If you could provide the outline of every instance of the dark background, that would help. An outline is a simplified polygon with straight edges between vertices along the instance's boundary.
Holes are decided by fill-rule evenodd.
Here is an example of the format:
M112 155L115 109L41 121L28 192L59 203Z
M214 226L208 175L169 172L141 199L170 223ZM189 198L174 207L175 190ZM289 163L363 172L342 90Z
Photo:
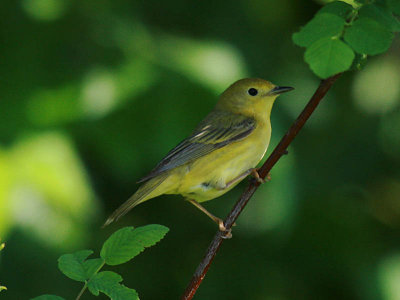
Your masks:
M128 263L112 269L124 276L124 285L136 289L142 299L178 299L203 255L216 230L217 226L179 196L163 196L140 205L119 222L103 230L99 228L108 215L137 189L136 181L143 176L174 146L188 134L216 103L218 95L231 83L243 77L261 77L280 85L294 86L297 90L279 97L272 112L273 136L269 153L299 113L320 82L303 61L304 50L292 44L291 36L315 14L321 3L306 0L194 1L19 0L1 2L0 18L0 238L7 243L0 257L0 283L9 289L0 293L0 299L28 299L48 292L74 300L82 285L66 278L57 270L57 258L62 254L83 249L94 249L97 256L102 243L117 228L157 223L169 227L170 231L164 240ZM261 187L238 220L231 239L224 243L195 299L250 299L254 300L315 299L400 299L400 41L397 37L388 53L370 59L364 70L345 74L334 86L272 173L272 181ZM223 197L205 204L206 208L221 217L225 217L247 184L247 180ZM87 292L82 299L96 299Z

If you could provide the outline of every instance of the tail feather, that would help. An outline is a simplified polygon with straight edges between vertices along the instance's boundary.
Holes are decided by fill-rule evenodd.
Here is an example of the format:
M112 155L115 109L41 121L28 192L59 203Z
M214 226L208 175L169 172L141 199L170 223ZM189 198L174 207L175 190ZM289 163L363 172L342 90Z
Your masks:
M104 228L111 223L118 220L127 213L133 208L139 204L145 201L162 194L162 192L158 193L154 193L150 195L169 175L165 173L158 176L149 181L144 184L125 202L111 214L102 227Z

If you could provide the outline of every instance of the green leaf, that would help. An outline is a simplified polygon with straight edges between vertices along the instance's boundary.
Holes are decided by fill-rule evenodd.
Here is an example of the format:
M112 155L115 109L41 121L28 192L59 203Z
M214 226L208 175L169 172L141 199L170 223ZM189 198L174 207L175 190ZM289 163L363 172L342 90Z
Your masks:
M292 38L294 43L300 46L305 47L309 46L318 40L325 37L333 37L341 34L345 24L345 20L342 18L336 15L328 13L319 13L298 32L293 34Z
M136 291L125 286L120 284L120 285L115 287L108 296L113 300L139 300L139 297Z
M386 0L386 3L387 5L393 12L394 13L398 15L400 15L400 1L398 0Z
M100 255L108 265L115 265L125 263L143 251L146 247L150 247L162 239L169 230L167 227L161 225L154 224L148 225L135 229L132 227L125 227L112 234L108 240L104 244L100 253Z
M308 63L315 74L322 78L326 78L335 74L348 70L351 66L354 59L355 55L351 48L343 42L338 39L324 38L314 43L306 50L305 55L305 61Z
M120 284L122 278L119 274L109 271L106 271L95 274L93 277L88 283L89 290L93 295L98 296L100 292L104 293L113 300L135 300L139 299L139 298L135 290L126 287Z
M104 259L100 258L95 258L97 259L89 259L83 262L83 266L85 270L87 279L91 278L103 265L105 263Z
M368 18L372 19L376 21L381 25L388 29L390 31L396 32L400 31L400 21L395 18L390 11L389 11L383 7L377 5L371 4L367 4L369 5L365 5L360 9L359 13L359 17L360 19L364 18Z
M100 291L102 291L110 289L119 284L123 279L120 275L114 272L108 271L104 271L96 274L93 277L88 283L88 287L90 291L93 295L98 296Z
M64 300L64 298L54 295L43 295L33 298L30 299L32 300Z
M61 256L58 260L58 266L61 272L68 277L74 280L84 282L88 279L86 270L83 263L86 258L94 252L91 250L83 250L72 254L66 254Z
M134 234L135 238L139 244L140 243L143 247L149 247L154 245L162 239L166 234L169 230L167 227L160 225L155 224L151 224L151 225L142 226L135 229Z
M375 55L386 51L390 46L394 35L388 30L377 22L369 18L363 18L354 22L352 26L347 29L344 35L344 39L357 53L364 54Z
M346 18L353 9L354 8L350 5L342 1L335 1L330 3L329 3L322 7L317 13L318 14L323 13L327 13L336 15L344 19L346 19Z

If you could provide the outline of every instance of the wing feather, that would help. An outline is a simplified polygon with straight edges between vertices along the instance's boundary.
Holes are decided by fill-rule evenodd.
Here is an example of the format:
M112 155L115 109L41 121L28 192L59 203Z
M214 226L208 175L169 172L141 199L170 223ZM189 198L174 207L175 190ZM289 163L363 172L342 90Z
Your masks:
M184 140L169 152L161 162L146 176L138 182L144 182L159 175L160 174L185 164L210 153L231 143L241 140L250 134L254 129L256 124L254 119L243 116L221 111L213 111L202 121L190 137Z

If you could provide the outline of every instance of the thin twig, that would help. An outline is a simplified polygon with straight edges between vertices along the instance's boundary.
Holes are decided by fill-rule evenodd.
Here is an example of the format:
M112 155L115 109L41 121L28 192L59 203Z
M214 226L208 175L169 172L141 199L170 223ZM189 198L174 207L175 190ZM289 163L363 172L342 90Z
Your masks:
M341 75L340 73L322 81L306 106L292 125L263 165L259 170L260 177L264 179L273 167L283 155L287 153L287 148L297 135L316 108L322 99L334 83ZM192 299L203 280L221 244L223 240L224 233L218 231L208 248L204 257L197 268L181 299L184 300L188 300ZM260 184L260 183L254 180L243 193L229 214L224 222L225 227L229 230L232 226Z

